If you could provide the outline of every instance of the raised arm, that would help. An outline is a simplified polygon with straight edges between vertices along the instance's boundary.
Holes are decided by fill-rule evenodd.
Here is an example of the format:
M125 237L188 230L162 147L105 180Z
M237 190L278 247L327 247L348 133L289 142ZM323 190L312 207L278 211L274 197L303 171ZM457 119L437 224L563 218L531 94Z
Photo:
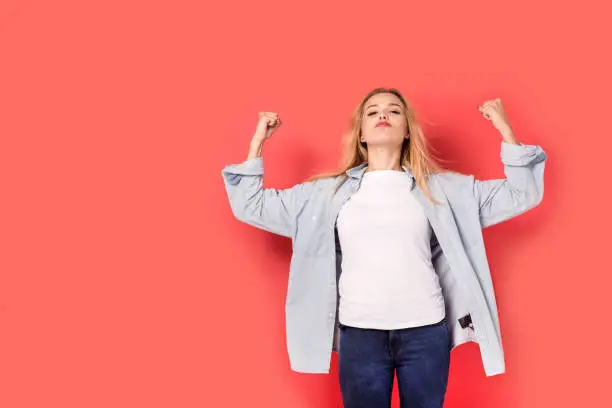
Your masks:
M291 237L295 218L312 189L314 182L305 182L286 189L263 188L263 180L264 170L262 152L264 143L281 124L277 114L266 112L262 112L246 159L243 163L226 165L222 171L222 175L232 211L235 217L239 220L253 226L282 236Z
M485 118L491 121L493 125L502 135L501 158L504 168L505 178L486 180L479 180L472 177L473 184L472 189L479 205L480 224L484 228L499 223L523 213L536 206L542 201L544 190L544 169L547 156L540 146L520 144L514 134L504 110L501 100L497 99L486 101L479 109Z

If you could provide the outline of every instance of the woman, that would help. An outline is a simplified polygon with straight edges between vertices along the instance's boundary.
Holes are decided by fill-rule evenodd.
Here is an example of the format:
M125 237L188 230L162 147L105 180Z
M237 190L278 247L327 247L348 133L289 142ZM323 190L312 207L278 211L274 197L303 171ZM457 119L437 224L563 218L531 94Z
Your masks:
M441 170L430 156L422 130L409 103L396 89L378 88L366 95L354 112L347 148L346 164L339 172L318 176L284 190L263 188L262 144L282 125L276 113L261 113L247 159L244 163L225 166L222 173L233 213L239 220L268 231L292 238L293 247L286 304L287 345L292 369L299 372L328 373L332 349L339 352L339 377L342 397L345 408L389 408L394 377L397 372L401 407L442 407L446 390L451 349L468 341L478 342L486 375L496 375L505 372L502 344L494 292L485 252L481 229L516 216L538 205L543 198L543 173L546 154L539 146L519 144L498 99L485 102L479 109L502 136L501 157L506 178L481 181L472 176Z

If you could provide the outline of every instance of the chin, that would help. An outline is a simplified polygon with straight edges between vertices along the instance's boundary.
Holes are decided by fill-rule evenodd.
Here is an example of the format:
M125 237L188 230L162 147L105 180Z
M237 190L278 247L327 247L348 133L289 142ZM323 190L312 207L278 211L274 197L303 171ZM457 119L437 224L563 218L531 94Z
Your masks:
M397 138L399 137L394 137L390 135L385 135L387 136L380 136L375 138L371 138L371 139L372 140L368 141L368 145L373 146L401 146L403 142L404 138L403 137Z

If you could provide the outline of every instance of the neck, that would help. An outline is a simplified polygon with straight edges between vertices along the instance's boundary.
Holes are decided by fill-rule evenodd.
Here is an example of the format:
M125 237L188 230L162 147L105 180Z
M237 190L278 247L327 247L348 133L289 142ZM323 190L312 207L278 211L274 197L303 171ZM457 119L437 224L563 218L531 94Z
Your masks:
M380 170L396 170L401 171L402 169L400 161L401 157L401 151L398 149L393 149L383 146L378 147L374 146L368 146L368 166L365 172Z

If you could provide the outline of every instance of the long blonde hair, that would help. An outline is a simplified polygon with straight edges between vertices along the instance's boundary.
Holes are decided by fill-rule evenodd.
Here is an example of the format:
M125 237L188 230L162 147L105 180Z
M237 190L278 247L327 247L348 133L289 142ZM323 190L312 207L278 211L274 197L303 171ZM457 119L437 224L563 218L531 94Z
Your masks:
M417 184L422 190L428 199L434 203L440 203L431 196L427 183L427 179L429 175L444 171L435 160L431 152L421 126L418 122L414 108L396 88L376 88L368 93L357 106L351 118L350 129L345 136L344 143L342 164L338 170L309 177L308 182L323 178L343 176L345 177L337 188L348 178L346 171L367 161L367 146L365 142L360 142L362 119L366 102L374 95L381 93L389 93L398 97L403 106L409 138L404 140L402 145L400 165L409 168L413 175Z

